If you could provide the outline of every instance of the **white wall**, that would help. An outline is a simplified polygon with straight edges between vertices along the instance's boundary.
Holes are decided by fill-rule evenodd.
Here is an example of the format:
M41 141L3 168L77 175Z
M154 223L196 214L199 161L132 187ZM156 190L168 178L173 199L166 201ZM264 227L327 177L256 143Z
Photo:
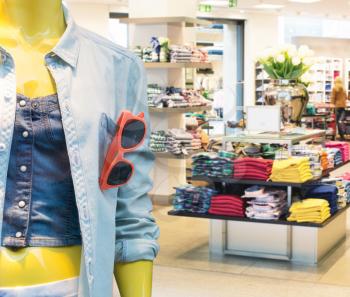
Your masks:
M264 14L256 13L247 15L245 38L245 81L244 98L245 106L255 105L255 67L256 59L263 50L268 47L274 47L278 45L279 41L279 23L278 16L274 14Z
M109 38L109 11L110 13L109 5L103 4L95 4L77 3L73 3L69 2L68 5L70 9L71 13L77 24L103 36Z

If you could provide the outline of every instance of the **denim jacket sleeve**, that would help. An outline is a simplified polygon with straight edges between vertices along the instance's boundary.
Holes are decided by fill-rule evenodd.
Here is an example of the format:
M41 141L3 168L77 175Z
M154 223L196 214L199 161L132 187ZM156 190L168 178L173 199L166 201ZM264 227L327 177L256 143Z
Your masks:
M147 103L147 86L145 70L141 62L138 58L133 58L128 80L127 103L128 109L134 113L144 112L147 125L147 135L144 144L134 152L126 154L126 158L133 163L135 167L135 171L133 176L129 183L121 187L118 192L116 219L116 253L115 262L132 262L140 260L153 260L157 255L159 248L157 241L159 234L159 229L151 213L153 208L148 193L152 188L153 184L149 176L152 167L154 162L154 154L149 150L150 128L150 124Z

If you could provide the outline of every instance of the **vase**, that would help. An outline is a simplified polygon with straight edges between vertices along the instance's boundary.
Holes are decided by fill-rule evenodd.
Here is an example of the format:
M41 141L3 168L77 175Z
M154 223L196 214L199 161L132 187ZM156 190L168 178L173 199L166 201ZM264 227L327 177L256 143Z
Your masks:
M265 105L281 105L281 120L283 125L301 126L301 120L306 107L309 100L309 95L306 87L302 84L295 81L289 80L273 80L267 88L265 94Z

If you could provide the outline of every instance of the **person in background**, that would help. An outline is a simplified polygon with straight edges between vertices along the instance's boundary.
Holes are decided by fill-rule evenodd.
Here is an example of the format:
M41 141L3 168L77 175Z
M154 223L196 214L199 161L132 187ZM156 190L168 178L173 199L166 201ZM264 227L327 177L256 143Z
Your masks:
M336 114L336 119L338 130L341 140L345 140L344 136L345 132L345 125L343 121L345 120L345 112L347 97L344 86L343 81L339 76L335 80L333 90L332 88L331 100L331 104L334 105Z

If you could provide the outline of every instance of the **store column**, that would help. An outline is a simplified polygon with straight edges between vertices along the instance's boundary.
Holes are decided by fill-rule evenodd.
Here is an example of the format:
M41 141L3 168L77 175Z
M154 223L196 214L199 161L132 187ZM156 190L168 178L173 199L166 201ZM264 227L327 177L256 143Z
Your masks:
M195 29L192 27L187 27L184 22L178 21L175 18L183 19L184 17L191 18L195 18L198 6L196 0L151 0L147 1L129 0L129 18L141 20L129 26L129 47L141 46L144 47L149 46L151 37L165 37L169 38L171 44L194 44L195 40ZM154 182L154 187L150 194L154 202L162 204L168 204L174 191L174 187L182 185L186 182L186 161L171 158L156 158L155 166L151 176ZM186 87L185 80L185 68L165 68L147 69L147 78L148 84L157 84L162 87L170 86L184 88ZM184 115L179 113L174 113L161 112L157 113L151 113L151 131L166 130L173 128L185 128ZM169 18L175 21L169 22Z

